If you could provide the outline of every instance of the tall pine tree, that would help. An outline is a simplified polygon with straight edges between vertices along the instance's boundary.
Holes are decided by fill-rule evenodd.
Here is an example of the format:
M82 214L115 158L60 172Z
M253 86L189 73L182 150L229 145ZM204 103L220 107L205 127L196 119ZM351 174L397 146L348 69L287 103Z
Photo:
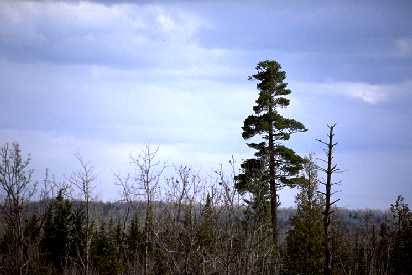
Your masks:
M258 63L256 67L257 72L248 79L258 81L257 87L259 94L256 104L253 108L254 114L247 117L244 122L242 137L247 140L257 136L261 138L261 142L257 143L254 142L248 143L248 146L256 150L254 159L246 159L242 165L242 173L236 177L236 186L239 191L252 193L253 195L258 194L263 191L266 193L264 197L270 201L270 210L273 244L274 248L277 249L277 239L278 233L277 218L276 214L279 203L278 198L278 190L285 186L290 186L296 184L295 180L302 168L303 159L299 156L291 149L281 144L289 139L292 133L303 132L307 130L303 124L293 119L289 119L284 117L280 114L279 109L287 107L290 102L287 96L292 92L287 87L285 71L282 71L280 64L274 60L266 60Z

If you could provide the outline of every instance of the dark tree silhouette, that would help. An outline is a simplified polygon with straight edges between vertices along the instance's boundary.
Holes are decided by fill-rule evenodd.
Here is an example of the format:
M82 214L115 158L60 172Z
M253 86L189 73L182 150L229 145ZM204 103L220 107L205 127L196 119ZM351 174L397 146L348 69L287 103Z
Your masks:
M287 97L291 92L287 87L285 71L282 71L280 64L273 60L267 60L258 63L256 67L257 72L248 79L258 81L257 87L259 94L256 104L253 108L254 114L247 117L244 122L242 137L247 140L257 136L261 137L262 141L258 143L251 142L247 145L256 150L255 159L246 159L242 165L242 173L236 177L237 185L237 190L250 192L256 195L263 190L266 192L265 197L269 196L273 245L275 250L277 250L278 242L278 230L276 213L279 203L277 191L284 186L296 184L295 179L302 167L303 160L291 149L280 143L289 139L292 133L307 131L303 124L293 119L289 119L284 117L279 113L279 109L289 106L289 100Z
M319 192L325 196L325 207L323 213L324 235L325 241L324 254L324 275L332 275L332 244L331 221L331 214L334 212L331 209L334 204L340 200L340 198L332 202L332 195L336 192L332 192L332 186L336 184L332 180L332 175L341 171L333 161L333 155L334 149L337 144L338 143L334 143L334 129L336 124L332 125L328 125L329 131L328 135L328 140L329 141L325 142L319 139L318 141L326 146L325 152L328 160L323 160L327 166L326 168L318 168L322 171L326 173L326 182L321 183L325 186L325 192Z

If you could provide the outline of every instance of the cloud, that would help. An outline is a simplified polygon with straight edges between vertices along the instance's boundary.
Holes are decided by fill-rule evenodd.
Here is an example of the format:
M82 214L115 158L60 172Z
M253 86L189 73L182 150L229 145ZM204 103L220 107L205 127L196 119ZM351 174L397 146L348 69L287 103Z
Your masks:
M343 96L359 100L365 103L371 104L373 105L378 104L401 97L407 96L412 97L412 82L408 81L394 84L374 84L358 82L329 82L307 83L296 83L296 88L304 92L307 91L311 93L316 93L328 96Z
M0 63L0 78L3 92L0 92L1 109L0 128L43 131L52 131L60 134L88 138L103 138L107 140L123 142L160 143L190 143L213 148L212 144L225 143L234 135L241 141L239 134L243 113L247 112L255 94L253 84L244 79L241 83L217 81L190 76L190 73L182 76L170 76L159 73L111 69L106 67L84 66L35 65L6 63ZM230 141L230 146L225 146L225 150L233 150L234 143ZM237 106L229 109L228 106Z
M233 70L241 71L247 75L259 59L278 58L296 80L317 81L339 77L336 81L367 81L372 83L378 79L382 81L398 81L408 79L411 64L400 64L393 56L392 30L396 28L398 36L407 37L411 35L408 26L407 2L396 5L385 3L374 5L367 1L360 4L356 2L321 1L314 4L304 4L293 1L287 3L269 2L264 5L243 4L235 1L218 1L188 3L177 1L146 1L142 2L93 1L89 2L75 1L0 1L0 58L22 63L44 63L64 65L88 65L105 66L131 70L157 70L174 74L197 74L218 76ZM348 18L347 13L353 14Z
M291 141L292 147L302 154L320 150L314 139L325 134L325 124L331 121L338 122L337 134L340 145L338 151L349 155L341 161L344 169L348 167L354 172L343 177L349 180L347 198L350 206L360 205L360 200L349 199L359 187L365 192L372 186L358 187L359 181L383 184L384 165L393 162L400 151L408 152L412 149L411 109L411 60L393 54L395 33L398 40L396 49L404 56L410 55L410 17L405 3L395 5L391 2L338 2L322 1L308 4L292 1L287 3L267 2L261 5L236 1L181 2L171 1L118 2L108 1L0 1L0 142L17 140L23 144L23 150L33 153L37 169L49 167L59 175L68 173L77 167L72 153L80 152L95 164L102 182L102 193L111 191L112 172L127 166L129 153L138 151L146 143L161 145L162 159L178 163L187 162L197 168L214 167L234 154L240 157L253 156L240 135L243 119L250 113L257 95L255 83L246 81L259 59L276 58L287 72L292 94L291 106L284 113L303 122L310 130L306 133L294 136ZM379 163L378 158L384 160L377 177L373 176L373 166L365 176L362 165L372 159ZM408 177L403 165L394 175L394 181L401 182ZM402 163L409 159L402 156Z
M205 59L216 60L221 57L222 51L214 49L204 49L196 44L196 36L200 28L207 28L207 23L199 17L183 10L176 11L156 5L140 5L124 4L107 6L88 2L81 2L76 4L63 2L1 2L0 7L0 55L4 58L11 59L21 62L44 62L62 64L89 64L129 67L165 66L166 67L185 66L195 63L199 63Z

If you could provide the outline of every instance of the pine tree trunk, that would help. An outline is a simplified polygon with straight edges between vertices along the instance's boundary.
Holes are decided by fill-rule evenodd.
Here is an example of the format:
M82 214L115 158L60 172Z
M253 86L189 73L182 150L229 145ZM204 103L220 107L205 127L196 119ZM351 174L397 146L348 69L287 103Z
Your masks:
M273 247L276 252L278 247L277 237L278 233L277 222L277 195L275 173L275 160L274 155L273 132L273 127L272 122L269 128L269 173L270 195L270 206L272 231ZM269 110L269 114L273 113L272 112L272 106Z

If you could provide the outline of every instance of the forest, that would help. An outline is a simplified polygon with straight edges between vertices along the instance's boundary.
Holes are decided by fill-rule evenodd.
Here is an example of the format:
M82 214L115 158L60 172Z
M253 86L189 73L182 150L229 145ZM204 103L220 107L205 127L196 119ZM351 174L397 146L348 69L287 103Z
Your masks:
M339 207L339 202L345 200L338 191L345 188L345 182L338 182L336 175L344 172L334 158L336 146L344 146L344 141L334 134L340 123L325 121L325 131L316 142L325 149L323 157L308 153L302 156L296 153L288 142L294 134L302 134L309 129L301 122L284 116L283 110L289 106L291 92L286 81L286 73L276 60L266 60L258 63L249 80L257 82L257 97L250 115L245 114L244 125L238 132L245 139L246 145L254 151L254 156L238 164L234 158L228 161L229 169L220 168L215 171L215 177L203 178L190 166L178 165L173 167L174 173L165 175L165 166L158 156L158 147L148 146L137 156L131 157L132 173L124 175L116 174L114 182L122 195L116 202L96 202L93 192L96 184L96 176L92 164L78 155L79 168L61 182L46 172L41 180L34 179L29 155L16 142L3 144L0 149L0 274L198 274L314 274L405 275L412 274L412 213L401 193L385 210L350 210ZM293 188L297 190L294 208L281 208L280 189Z

